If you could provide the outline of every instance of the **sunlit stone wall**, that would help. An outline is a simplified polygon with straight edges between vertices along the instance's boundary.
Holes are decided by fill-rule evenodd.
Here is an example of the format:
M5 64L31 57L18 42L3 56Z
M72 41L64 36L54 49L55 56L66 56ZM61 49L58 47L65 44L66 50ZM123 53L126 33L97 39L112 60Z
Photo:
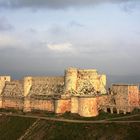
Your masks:
M96 97L86 97L82 96L84 97L79 97L78 108L78 113L80 116L87 117L93 117L98 115L98 112L97 101Z

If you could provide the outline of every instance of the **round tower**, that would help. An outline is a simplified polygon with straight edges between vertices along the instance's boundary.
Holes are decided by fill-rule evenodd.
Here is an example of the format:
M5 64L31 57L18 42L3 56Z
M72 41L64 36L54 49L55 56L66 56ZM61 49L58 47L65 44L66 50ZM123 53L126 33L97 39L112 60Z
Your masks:
M78 108L78 112L80 116L85 117L93 117L98 115L99 114L97 105L97 101L96 97L88 96L81 96L79 97Z
M77 69L75 68L68 68L65 72L65 91L76 90L77 78Z

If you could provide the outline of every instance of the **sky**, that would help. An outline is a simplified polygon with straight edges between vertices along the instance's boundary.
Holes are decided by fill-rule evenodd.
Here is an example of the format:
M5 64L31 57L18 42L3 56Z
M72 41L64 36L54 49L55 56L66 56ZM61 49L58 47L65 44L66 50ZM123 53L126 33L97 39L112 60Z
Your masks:
M124 76L132 81L139 81L140 77L140 35L140 0L65 0L0 0L0 75L8 74L17 79L21 78L26 75L63 75L66 68L69 67L85 68L86 69L90 68L97 69L99 72L104 73L110 76L117 76L121 78Z

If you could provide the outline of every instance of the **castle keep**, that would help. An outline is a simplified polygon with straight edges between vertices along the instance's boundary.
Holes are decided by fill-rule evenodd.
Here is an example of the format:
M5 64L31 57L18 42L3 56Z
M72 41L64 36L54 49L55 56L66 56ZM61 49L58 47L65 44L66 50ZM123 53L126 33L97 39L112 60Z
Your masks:
M64 113L68 111L72 113L77 113L81 116L86 117L98 116L100 110L108 111L106 110L110 109L111 114L116 108L117 113L123 111L124 113L132 111L135 107L139 107L139 85L112 85L112 89L109 93L106 89L106 75L100 75L97 70L91 69L84 69L68 68L65 72L65 76L53 77L24 77L24 79L20 81L11 80L11 76L0 76L0 108L12 108L20 110L27 112L34 110L38 110L47 111L58 113Z

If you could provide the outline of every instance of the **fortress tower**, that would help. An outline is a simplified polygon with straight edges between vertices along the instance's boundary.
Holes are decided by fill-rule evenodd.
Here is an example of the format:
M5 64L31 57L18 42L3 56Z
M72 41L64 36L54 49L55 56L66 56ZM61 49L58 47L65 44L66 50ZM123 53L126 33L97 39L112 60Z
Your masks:
M0 76L0 95L1 95L6 82L7 81L11 82L9 81L11 81L11 77L9 76Z
M31 111L31 107L30 100L28 97L28 95L30 91L32 84L32 77L25 77L24 80L24 111L27 112Z
M2 92L3 90L7 81L11 81L11 77L9 76L0 76L0 108L2 108L2 96L1 98Z
M25 98L28 94L32 85L32 77L25 77L24 80L24 96Z
M87 90L88 90L88 94L90 95L90 94L89 90L94 89L94 91L99 93L104 94L106 93L106 88L105 90L106 84L106 75L102 75L98 74L98 73L96 69L80 69L72 68L68 68L65 72L65 93L71 92L71 91L76 93L78 95L85 94L80 92Z
M66 92L72 90L76 90L77 78L77 69L75 68L68 68L65 72L65 90Z

